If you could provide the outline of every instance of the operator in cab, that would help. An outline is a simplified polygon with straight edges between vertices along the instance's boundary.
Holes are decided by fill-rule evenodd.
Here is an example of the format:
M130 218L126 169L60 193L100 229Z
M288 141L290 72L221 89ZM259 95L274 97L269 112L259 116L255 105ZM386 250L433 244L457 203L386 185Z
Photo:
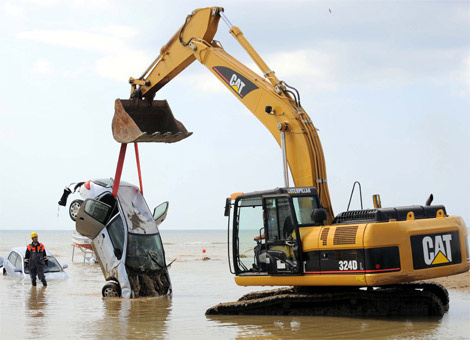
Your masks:
M32 286L36 286L36 275L40 279L44 287L48 286L45 278L44 271L44 266L48 266L48 260L46 255L46 251L44 245L38 241L38 234L35 232L31 232L32 243L27 246L26 252L24 258L25 266L29 267Z

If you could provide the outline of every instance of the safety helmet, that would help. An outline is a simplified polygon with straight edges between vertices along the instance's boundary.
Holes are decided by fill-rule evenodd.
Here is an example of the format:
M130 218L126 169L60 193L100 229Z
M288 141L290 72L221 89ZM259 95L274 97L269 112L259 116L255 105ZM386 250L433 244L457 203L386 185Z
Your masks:
M38 237L38 234L36 232L32 232L31 234L31 238Z

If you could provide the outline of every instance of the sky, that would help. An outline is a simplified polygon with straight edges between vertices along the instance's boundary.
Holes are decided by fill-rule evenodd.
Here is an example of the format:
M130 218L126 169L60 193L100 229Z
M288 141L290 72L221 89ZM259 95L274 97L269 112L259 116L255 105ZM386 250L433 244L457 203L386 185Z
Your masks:
M0 68L3 80L0 84L0 131L1 179L0 230L75 229L67 211L56 204L68 183L114 176L120 145L112 138L111 127L115 98L129 98L129 76L139 77L157 56L160 49L181 26L187 14L197 7L222 6L231 22L238 27L278 77L299 90L303 106L318 129L325 155L331 200L335 214L346 210L354 181L361 181L365 209L373 206L372 195L380 193L383 207L423 204L432 192L435 204L445 204L448 214L461 216L470 224L470 132L470 6L468 1L285 1L269 0L247 1L173 1L49 0L3 0L0 5ZM225 200L231 193L270 189L283 186L281 151L273 137L236 98L197 61L157 93L156 99L167 99L174 114L194 135L175 144L140 144L144 196L151 209L163 201L170 201L168 217L160 229L225 229L228 223L223 215ZM228 32L228 27L221 21L215 39L220 41L228 53L258 72L255 65ZM138 185L133 148L128 148L122 179ZM352 210L360 207L357 195L351 205Z

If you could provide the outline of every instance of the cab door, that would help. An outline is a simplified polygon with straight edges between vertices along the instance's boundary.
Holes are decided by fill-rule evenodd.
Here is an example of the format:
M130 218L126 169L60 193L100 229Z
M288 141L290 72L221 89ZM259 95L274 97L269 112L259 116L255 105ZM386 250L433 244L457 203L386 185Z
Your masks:
M291 198L287 196L275 196L263 198L264 230L266 246L266 264L268 274L283 274L288 275L297 274L301 274L301 246L300 237L292 203Z

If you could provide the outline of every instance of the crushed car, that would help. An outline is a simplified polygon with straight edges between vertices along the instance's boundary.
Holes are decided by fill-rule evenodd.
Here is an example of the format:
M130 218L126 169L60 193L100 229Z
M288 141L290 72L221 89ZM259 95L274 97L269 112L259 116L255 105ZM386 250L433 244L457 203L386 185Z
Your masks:
M24 258L26 250L26 247L18 247L12 248L3 261L3 275L12 277L17 278L25 278L29 277L30 272L28 266L24 262ZM64 279L68 278L68 276L64 269L68 268L68 264L61 265L57 259L46 249L46 254L48 261L48 265L44 267L44 273L47 280L52 279Z
M102 290L103 297L113 297L134 298L172 294L171 283L166 263L163 245L158 227L166 217L169 203L165 202L155 208L152 214L139 188L131 184L121 181L117 195L113 197L113 179L99 179L82 183L89 183L89 187L85 193L89 196L81 203L76 216L76 231L92 240L92 246L104 276L107 282Z

